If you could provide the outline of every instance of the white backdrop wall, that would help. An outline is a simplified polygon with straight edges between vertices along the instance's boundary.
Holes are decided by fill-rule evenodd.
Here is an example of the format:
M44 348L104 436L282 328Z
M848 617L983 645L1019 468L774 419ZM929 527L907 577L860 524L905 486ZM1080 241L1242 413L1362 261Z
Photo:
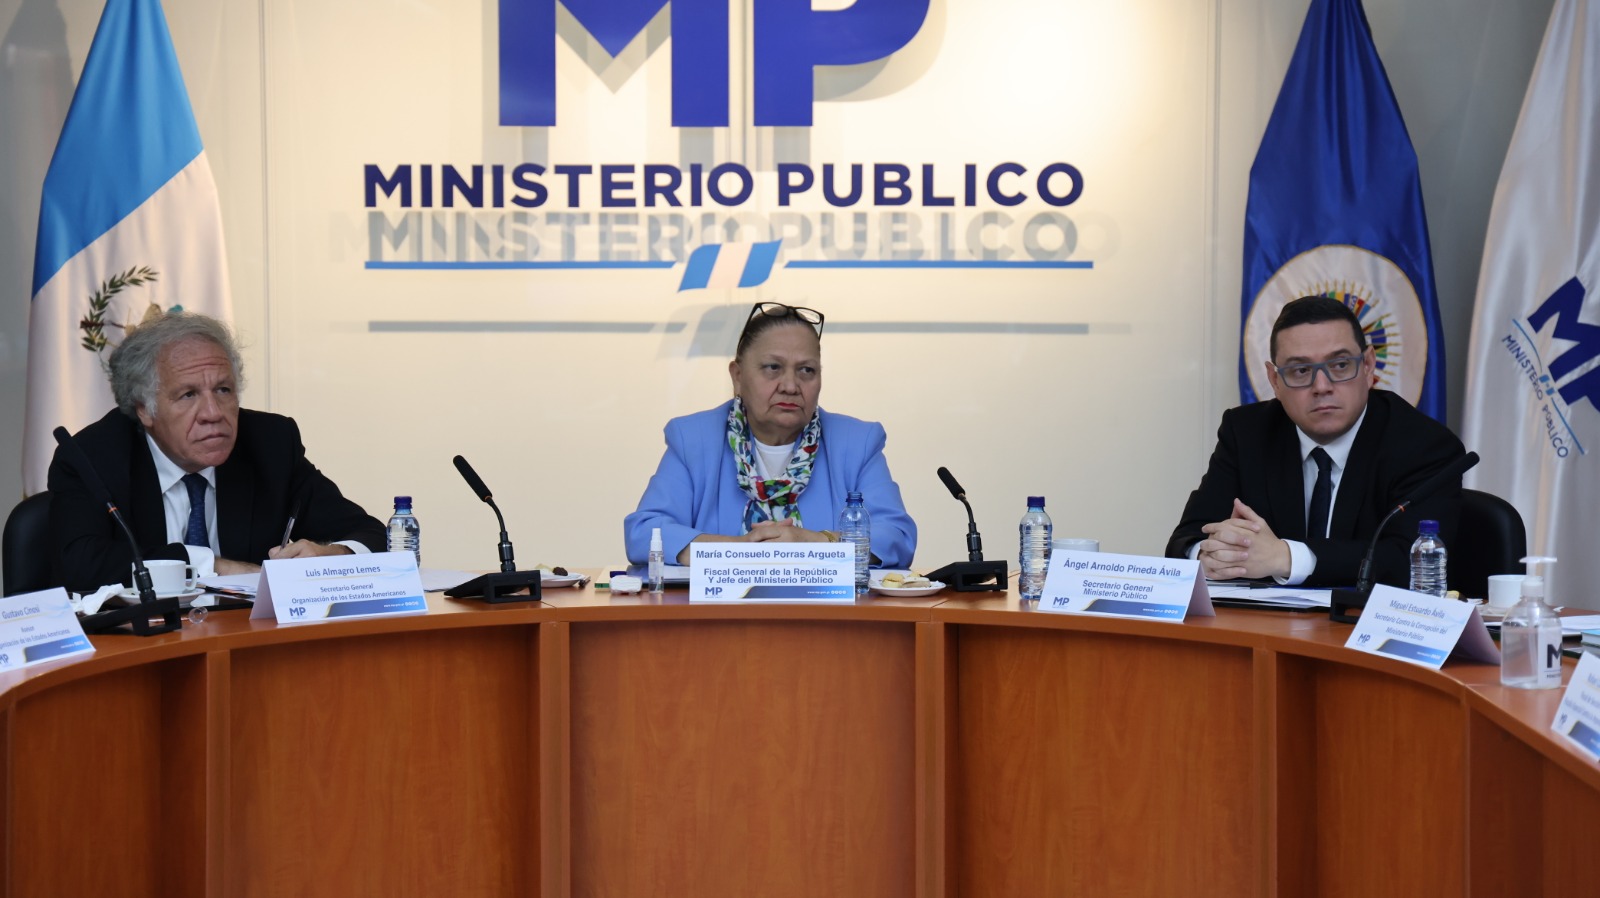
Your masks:
M496 2L166 0L167 15L222 196L239 329L246 343L248 404L296 416L314 460L380 519L396 492L416 496L427 565L482 568L493 564L493 522L448 464L463 452L497 492L522 561L605 567L622 559L620 524L659 459L664 419L717 404L729 395L726 362L745 310L758 298L808 304L826 311L823 406L886 424L889 460L922 532L917 562L926 568L963 555L961 512L932 474L947 464L967 486L992 553L1014 556L1014 524L1027 493L1046 494L1060 534L1099 536L1109 550L1158 553L1211 448L1218 412L1234 402L1240 252L1246 175L1305 12L1305 0L1128 0L1122 3L936 0L919 35L888 64L821 73L812 128L756 128L748 123L749 23L736 3L730 64L735 113L729 129L679 131L669 125L671 48L664 15L613 62L563 13L558 48L558 125L544 130L497 125ZM741 239L768 239L767 221L813 232L758 289L675 292L682 270L372 270L374 215L404 220L395 200L364 207L362 166L732 162L757 173L755 195L736 209L601 209L592 176L579 208L544 211L638 216L616 228L646 244L651 215L717 213L744 222ZM1369 0L1368 14L1420 157L1449 353L1452 420L1459 414L1471 306L1492 190L1550 6L1549 0ZM0 414L13 435L0 443L0 487L17 496L30 272L39 187L100 9L97 0L0 0ZM786 260L818 257L822 213L904 213L931 244L945 210L960 229L981 213L1067 215L1090 270L853 270L783 268ZM1083 198L1059 211L1034 198L1018 207L832 209L812 195L780 209L769 174L776 162L934 164L952 194L967 162L986 168L1010 160L1030 168L1066 161L1084 173ZM460 209L423 212L432 248L432 227L454 228ZM983 233L1021 253L1021 226ZM578 256L596 258L595 228L579 229ZM467 212L493 228L505 209Z

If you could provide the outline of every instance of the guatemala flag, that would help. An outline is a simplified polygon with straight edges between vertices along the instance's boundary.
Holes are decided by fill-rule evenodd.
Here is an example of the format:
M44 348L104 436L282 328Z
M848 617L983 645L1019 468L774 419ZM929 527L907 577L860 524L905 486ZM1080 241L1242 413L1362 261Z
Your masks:
M107 0L43 185L30 310L28 388L24 438L24 490L30 494L43 490L53 449L52 428L63 425L73 432L100 417L114 405L103 365L128 328L149 316L179 309L202 312L226 320L231 312L218 197L159 0Z
M1442 421L1446 412L1444 350L1416 155L1374 44L1359 0L1313 0L1250 174L1244 238L1240 382L1243 403L1273 395L1265 373L1271 326L1284 303L1304 295L1327 295L1344 301L1359 317L1377 357L1377 386L1398 393L1430 416Z
M782 240L766 242L714 244L698 247L690 255L678 291L707 288L740 288L758 286L770 277Z

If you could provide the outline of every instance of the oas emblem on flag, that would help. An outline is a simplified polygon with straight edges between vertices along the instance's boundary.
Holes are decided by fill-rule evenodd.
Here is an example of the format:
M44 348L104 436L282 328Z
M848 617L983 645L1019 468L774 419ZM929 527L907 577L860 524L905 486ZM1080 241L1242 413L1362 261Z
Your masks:
M1374 348L1376 364L1375 386L1397 393L1415 406L1420 400L1428 356L1428 336L1420 298L1410 279L1394 262L1382 255L1353 245L1323 245L1297 255L1275 271L1253 300L1243 328L1246 373L1257 398L1269 398L1273 395L1263 362L1270 362L1270 337L1272 326L1285 303L1308 294L1326 296L1343 301L1359 319L1368 344Z

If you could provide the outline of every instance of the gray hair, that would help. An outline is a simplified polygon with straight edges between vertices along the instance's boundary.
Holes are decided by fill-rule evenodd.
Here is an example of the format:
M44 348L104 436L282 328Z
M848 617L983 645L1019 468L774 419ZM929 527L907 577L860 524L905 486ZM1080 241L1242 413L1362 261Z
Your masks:
M119 411L137 421L137 411L142 406L152 415L155 410L160 386L158 366L162 355L168 347L185 340L202 339L212 342L224 351L232 367L236 389L242 391L244 385L242 360L233 336L226 324L208 316L187 312L175 312L153 318L135 327L109 357L108 366L111 388Z

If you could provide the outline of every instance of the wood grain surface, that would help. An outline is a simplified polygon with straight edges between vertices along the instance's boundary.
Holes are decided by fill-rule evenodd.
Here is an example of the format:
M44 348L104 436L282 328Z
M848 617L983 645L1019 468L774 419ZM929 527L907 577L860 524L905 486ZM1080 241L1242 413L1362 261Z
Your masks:
M573 896L856 896L878 898L914 894L914 640L911 628L885 623L696 621L571 624L572 720L571 730L572 892Z
M965 897L1027 895L1243 895L1254 889L1256 863L1251 661L1249 650L1120 637L965 625L958 634L959 669L953 851L957 852L958 894Z
M1531 896L1593 893L1587 822L1600 813L1600 768L1548 730L1560 694L1501 688L1496 667L1452 660L1439 672L1343 649L1351 628L1320 617L1231 610L1176 624L1037 613L1003 593L821 606L695 605L682 597L614 597L592 588L551 592L544 603L511 607L429 597L429 615L283 628L229 612L156 638L96 636L94 656L0 673L0 896L380 895L633 896L1236 896Z
M537 880L536 798L538 713L534 658L536 630L521 626L467 631L395 634L235 651L231 670L231 793L227 892L232 895L504 895L531 893Z

